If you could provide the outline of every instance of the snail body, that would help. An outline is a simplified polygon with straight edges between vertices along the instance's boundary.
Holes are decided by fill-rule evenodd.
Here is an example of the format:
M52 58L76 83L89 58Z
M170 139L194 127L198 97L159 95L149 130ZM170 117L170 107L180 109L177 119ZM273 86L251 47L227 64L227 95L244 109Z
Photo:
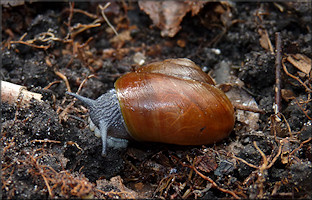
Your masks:
M73 93L68 93L79 99L89 108L91 121L94 123L97 134L101 135L103 143L102 155L106 154L106 143L107 133L113 137L125 139L134 139L138 141L157 142L181 145L192 145L211 144L219 141L227 137L233 128L235 119L233 106L229 100L223 92L214 86L213 80L194 63L188 59L181 58L179 59L168 59L161 62L157 62L149 64L140 68L134 72L128 73L119 78L115 83L115 88L102 95L97 100L92 100Z

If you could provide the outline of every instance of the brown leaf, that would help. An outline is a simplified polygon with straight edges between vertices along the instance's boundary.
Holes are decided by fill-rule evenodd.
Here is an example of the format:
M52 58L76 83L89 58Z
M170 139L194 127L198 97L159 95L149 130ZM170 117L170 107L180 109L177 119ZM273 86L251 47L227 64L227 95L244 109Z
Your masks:
M258 29L258 32L260 36L260 39L259 39L261 47L262 47L267 50L271 50L269 51L273 52L273 49L272 44L269 38L269 36L267 32L267 30L263 29Z
M144 186L145 185L141 182L137 183L134 184L134 185L137 191L138 190L142 190Z
M193 16L197 14L206 2L204 1L192 2L194 1L139 1L139 8L149 15L153 22L157 27L161 29L161 34L164 38L166 36L173 37L181 29L180 24L184 16L191 10Z
M298 69L308 75L311 70L311 59L306 56L302 54L292 54L287 57L287 60Z
M231 102L248 107L255 110L259 109L258 105L254 98L244 90L242 88L238 87L232 87L226 94L230 100ZM257 130L259 127L258 123L260 115L259 113L251 112L243 110L236 110L236 121L240 122L245 125L246 129L246 130L250 131L253 130Z
M126 30L122 32L116 36L115 36L109 40L112 43L116 46L118 47L116 48L121 48L123 46L126 41L131 41L132 39L131 35L130 34L130 30Z
M293 91L288 89L282 89L281 91L282 97L285 101L289 102L289 100L291 100L295 98L295 95Z
M195 164L197 164L197 168L202 171L207 172L214 171L218 166L215 159L215 155L213 153L209 152L208 154L201 156L196 157L195 160Z
M279 157L281 157L281 161L283 164L287 164L289 161L290 146L289 139L287 138L285 138L281 140L282 150L281 156Z
M116 176L111 178L110 181L106 180L97 180L96 183L97 192L100 192L96 194L98 197L103 198L102 194L103 195L104 193L107 198L107 196L110 198L118 198L127 199L132 198L130 199L139 198L138 193L132 190L127 188L123 183L123 181L120 176Z

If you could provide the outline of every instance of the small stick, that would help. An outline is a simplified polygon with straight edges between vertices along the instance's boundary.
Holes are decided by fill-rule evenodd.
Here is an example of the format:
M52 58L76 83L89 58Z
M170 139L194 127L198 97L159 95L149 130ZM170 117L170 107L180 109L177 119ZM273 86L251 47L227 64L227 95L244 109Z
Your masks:
M71 12L80 13L85 15L93 19L97 19L98 17L99 16L90 13L86 11L76 8L69 8L69 9L67 8L63 11L66 12Z
M54 81L50 83L45 87L43 89L47 90L48 89L53 85L61 82L62 81L56 80L58 81Z
M66 87L69 92L71 92L70 85L68 80L66 76L60 72L59 71L55 71L55 74L61 78L65 83Z
M252 112L264 114L265 112L265 111L256 107L249 106L245 106L241 104L233 103L232 103L236 110L237 109L247 111Z
M212 179L207 176L206 176L200 172L194 167L192 167L192 168L198 175L212 184L212 188L213 187L221 191L222 192L230 194L236 199L240 199L240 197L236 195L233 191L228 190L218 186Z
M11 41L10 44L18 43L21 44L27 45L34 48L42 49L47 50L49 47L50 49L51 44L44 46L46 45L37 45L27 42L29 41L24 42L26 41Z
M215 182L210 178L206 176L197 170L195 166L191 166L184 163L179 160L177 159L179 158L173 157L175 159L184 167L187 167L195 171L196 173L197 174L204 179L211 183L213 188L215 188L222 192L230 194L236 199L240 199L240 197L236 195L233 191L228 190L221 187Z
M36 139L29 142L33 143L37 143L35 142L44 143L62 143L60 141L52 140L45 139L43 140L38 140Z
M92 74L90 75L83 80L78 89L76 93L78 94L87 80L95 76L96 75Z
M296 102L296 103L305 115L309 120L312 120L312 116L311 118L308 114L308 109L306 110L303 109L302 105L300 105L300 101L299 103L297 99Z
M104 19L110 28L114 31L115 35L119 36L118 35L118 33L117 32L111 23L110 23L105 14L104 11L110 4L110 2L106 3L104 7L101 5L99 5L99 7L101 11L101 13Z
M67 25L68 25L68 34L69 32L71 36L71 23L73 16L73 14L74 2L70 2L69 5L70 9L70 13L69 13Z
M8 102L9 104L13 104L19 100L20 99L21 99L21 103L26 104L28 104L32 98L36 99L37 101L41 101L42 96L41 94L28 91L26 87L8 82L4 81L1 81L1 101L4 102Z
M277 114L280 112L281 108L281 37L279 32L277 32L276 35L276 52L275 69L275 75L276 79L275 88L275 103L273 107L275 111L275 114Z
M74 99L71 103L67 105L65 109L60 113L59 118L59 119L63 119L64 117L68 112L69 108L71 108L74 104L76 101L76 99ZM94 75L90 75L84 79L80 85L78 90L77 93L78 94L85 83L88 79L94 77Z
M289 155L290 157L292 155L297 151L302 148L302 146L306 143L310 142L312 140L311 136L310 138L302 142L299 146L300 147L298 147L292 151Z

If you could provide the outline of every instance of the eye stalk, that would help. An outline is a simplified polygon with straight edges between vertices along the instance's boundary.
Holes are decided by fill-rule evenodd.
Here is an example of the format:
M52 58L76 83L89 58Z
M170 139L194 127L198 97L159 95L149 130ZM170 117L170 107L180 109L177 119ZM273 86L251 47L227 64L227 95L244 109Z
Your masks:
M90 99L74 93L66 92L66 94L70 95L76 98L82 102L89 110L91 122L96 126L95 130L98 135L98 132L102 140L102 156L106 156L107 146L107 135L114 137L124 139L129 139L128 134L123 124L124 124L120 109L119 103L116 94L116 90L112 89L95 100ZM115 144L118 146L119 144Z

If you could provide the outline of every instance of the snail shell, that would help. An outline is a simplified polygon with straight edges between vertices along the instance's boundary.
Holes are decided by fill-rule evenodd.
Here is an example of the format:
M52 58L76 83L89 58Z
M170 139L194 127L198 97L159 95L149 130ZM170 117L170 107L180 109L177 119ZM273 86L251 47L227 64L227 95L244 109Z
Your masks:
M194 63L188 59L181 58L179 59L168 59L161 62L157 62L149 64L140 68L134 72L128 73L119 78L115 83L115 88L102 95L97 100L92 100L73 93L69 93L82 101L90 109L90 118L94 125L96 133L101 135L103 143L102 155L106 154L106 143L107 133L113 137L125 139L134 139L139 141L156 142L183 145L192 145L211 144L219 141L227 137L233 128L235 120L233 107L231 103L224 93L215 86L211 77L205 73Z

